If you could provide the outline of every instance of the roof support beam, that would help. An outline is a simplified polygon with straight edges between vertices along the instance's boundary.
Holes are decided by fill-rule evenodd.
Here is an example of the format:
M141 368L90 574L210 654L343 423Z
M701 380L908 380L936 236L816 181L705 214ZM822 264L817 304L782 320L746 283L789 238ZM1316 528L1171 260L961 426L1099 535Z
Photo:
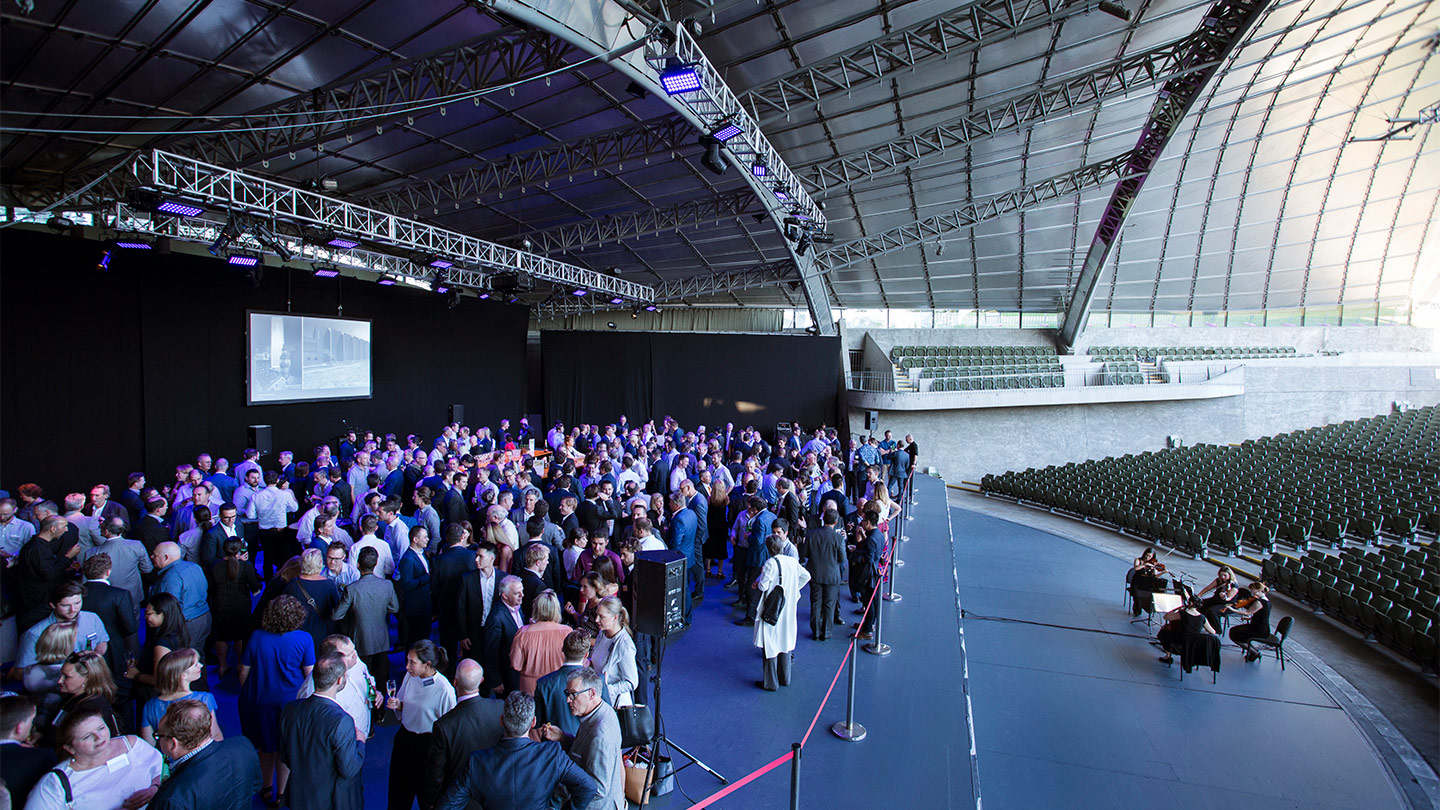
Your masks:
M530 239L535 252L549 254L578 250L603 244L679 230L698 223L715 221L753 213L763 213L764 209L752 189L745 188L697 200L683 201L676 204L584 220L578 223L525 233L524 237Z
M1205 86L1231 54L1245 39L1260 16L1276 0L1218 0L1203 20L1184 57L1184 64L1208 66L1170 79L1161 90L1145 126L1125 168L1125 177L1118 183L1102 216L1080 271L1075 288L1056 339L1058 349L1068 354L1082 330L1105 262L1119 237L1123 225L1145 181Z
M804 167L802 179L824 193L832 193L883 175L973 141L1034 124L1107 99L1116 98L1211 65L1184 63L1193 40L1201 34L1194 34L1147 51L1115 60L1089 72L1068 77L1021 96L997 103L892 141Z

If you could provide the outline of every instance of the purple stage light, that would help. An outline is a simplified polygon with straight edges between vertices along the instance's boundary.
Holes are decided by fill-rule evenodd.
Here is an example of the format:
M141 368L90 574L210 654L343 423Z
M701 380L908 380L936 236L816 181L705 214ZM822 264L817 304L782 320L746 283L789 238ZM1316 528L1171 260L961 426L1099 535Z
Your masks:
M377 283L383 286L390 286L396 284L396 278L387 275L386 276L382 276L378 279Z
M441 269L446 269L453 267L454 263L443 259L436 259L431 261L428 266Z
M205 209L195 205L174 201L167 200L160 203L156 208L157 212L183 217L193 217L198 216L204 213Z
M118 240L114 243L116 247L130 249L141 249L148 250L153 249L153 245L147 242L139 241Z
M583 289L576 289L572 291L572 295L577 296L583 296L587 295L588 291Z
M341 249L351 249L359 246L360 241L342 237L335 237L326 242L329 246Z
M623 298L618 296L611 298L609 303L612 305L617 305L623 303Z
M232 254L227 257L227 262L232 265L238 266L251 267L258 265L260 261L259 257L251 255L239 254Z
M698 90L703 86L696 64L680 64L665 68L658 76L662 87L668 95L677 95Z
M318 268L314 270L314 276L325 278L332 278L340 276L340 270L333 268Z
M710 134L714 139L722 143L726 142L743 133L743 129L733 123L726 123L713 130Z
M759 178L764 178L769 176L769 169L768 165L762 162L756 162L751 165L752 176Z

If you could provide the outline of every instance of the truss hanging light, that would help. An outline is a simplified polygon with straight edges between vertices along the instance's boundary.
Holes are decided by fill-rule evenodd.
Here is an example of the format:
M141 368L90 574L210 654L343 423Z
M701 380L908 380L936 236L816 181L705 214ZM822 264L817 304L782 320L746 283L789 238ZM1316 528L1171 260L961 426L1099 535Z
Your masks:
M702 83L697 63L681 63L678 59L672 58L667 63L666 68L660 72L659 77L660 84L667 94L672 96L695 91L701 89Z
M205 208L190 202L164 196L160 192L149 189L132 189L128 195L129 202L136 207L155 212L185 218L198 216L206 212Z
M624 298L617 296L611 298L609 303L612 305L617 305L623 303Z
M461 292L457 289L451 289L447 291L446 298L446 308L453 310L461 303Z
M256 255L248 253L240 253L236 252L227 254L227 263L233 266L248 267L254 267L260 265L260 257Z
M1132 15L1131 11L1113 0L1102 0L1098 5L1099 10L1109 15L1128 22L1131 20Z
M325 244L334 248L348 250L357 247L361 244L359 240L336 234L328 234Z
M571 295L578 297L582 297L588 294L588 290L581 288L577 288L571 291Z
M335 267L326 265L319 265L314 268L313 273L316 277L325 278L334 278L340 275L339 269Z
M722 143L710 136L702 135L698 141L705 149L701 159L702 165L715 175L723 175L728 169L728 165L721 153Z
M293 253L285 242L270 226L257 224L253 230L256 238L263 246L273 251L279 256L282 263L288 263L293 257Z
M720 143L724 143L743 133L743 129L730 120L726 120L718 123L709 131L709 136Z
M154 249L154 238L147 234L135 233L124 233L117 236L114 242L115 247L127 249L137 249L150 250Z
M388 274L380 276L377 280L377 283L382 286L394 286L397 282L397 278Z
M437 258L428 262L428 266L431 267L441 269L447 269L454 266L453 262L441 258Z
M762 161L757 160L750 166L752 175L757 178L765 178L769 176L770 172L768 165Z
M109 267L112 259L112 251L105 248L96 264L96 269L102 272L108 272Z
M218 257L225 253L229 245L243 234L243 229L238 223L232 211L228 216L226 223L220 230L217 236L208 249L211 254Z
M776 198L782 202L788 203L792 198L788 189L783 183L777 182L772 188L773 193Z

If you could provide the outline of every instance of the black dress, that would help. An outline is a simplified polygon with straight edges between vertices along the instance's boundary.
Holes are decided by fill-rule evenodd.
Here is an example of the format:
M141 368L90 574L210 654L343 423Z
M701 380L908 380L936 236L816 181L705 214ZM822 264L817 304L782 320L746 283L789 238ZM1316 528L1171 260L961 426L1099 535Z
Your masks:
M1184 640L1194 635L1207 633L1205 627L1207 620L1204 615L1194 615L1185 610L1174 627L1168 624L1161 628L1157 636L1162 648L1171 653L1179 653Z
M726 560L729 555L728 542L729 524L726 519L728 511L728 506L718 505L711 500L707 514L707 523L708 535L703 547L703 558L709 560Z
M338 586L330 579L308 580L298 577L289 583L284 592L300 601L306 612L306 619L300 629L310 634L314 641L315 649L319 649L326 637L334 632L334 623L331 617L342 598Z
M209 599L214 619L212 637L213 641L234 642L247 640L251 632L250 623L252 594L260 588L259 580L252 566L244 561L237 564L238 576L232 580L229 575L229 561L222 559L212 563L210 574L211 589Z
M1259 597L1261 607L1250 618L1246 624L1230 628L1229 635L1232 641L1239 645L1244 646L1252 639L1271 635L1270 620L1270 603L1267 598Z

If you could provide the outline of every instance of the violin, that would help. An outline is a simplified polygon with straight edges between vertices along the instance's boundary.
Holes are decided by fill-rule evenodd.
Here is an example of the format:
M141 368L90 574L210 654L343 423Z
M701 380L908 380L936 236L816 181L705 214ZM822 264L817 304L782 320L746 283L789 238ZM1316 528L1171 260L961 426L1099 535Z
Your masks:
M1256 602L1257 598L1252 595L1248 595L1239 599L1227 606L1227 610L1244 610L1248 608Z

